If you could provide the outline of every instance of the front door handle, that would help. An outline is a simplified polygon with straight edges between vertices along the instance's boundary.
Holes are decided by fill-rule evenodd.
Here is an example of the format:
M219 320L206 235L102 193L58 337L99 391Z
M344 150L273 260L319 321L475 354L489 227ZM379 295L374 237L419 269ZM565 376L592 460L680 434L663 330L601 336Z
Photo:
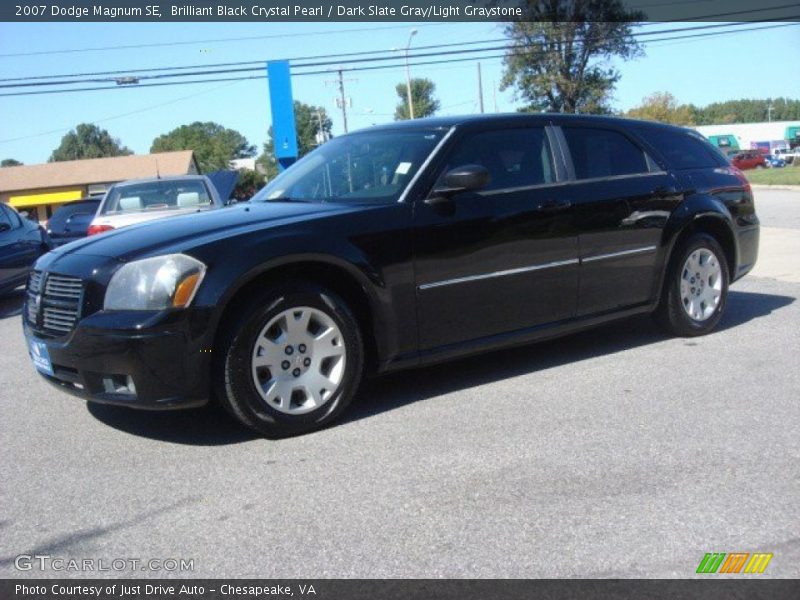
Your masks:
M565 200L549 200L538 206L538 210L545 212L559 212L568 209L572 206L572 202Z

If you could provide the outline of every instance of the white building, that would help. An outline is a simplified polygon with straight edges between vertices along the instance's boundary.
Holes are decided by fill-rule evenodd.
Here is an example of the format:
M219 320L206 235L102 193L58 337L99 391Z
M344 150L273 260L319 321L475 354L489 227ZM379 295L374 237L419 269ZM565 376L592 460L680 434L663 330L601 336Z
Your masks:
M725 124L699 126L695 129L723 151L729 151L760 148L769 152L775 148L800 146L800 121L776 121L773 122Z

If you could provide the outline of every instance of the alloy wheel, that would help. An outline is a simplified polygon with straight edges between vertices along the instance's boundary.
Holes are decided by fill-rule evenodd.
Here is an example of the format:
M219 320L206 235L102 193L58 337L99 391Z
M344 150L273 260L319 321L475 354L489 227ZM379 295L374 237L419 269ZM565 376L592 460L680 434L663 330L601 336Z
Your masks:
M347 354L343 335L334 320L322 310L306 306L289 308L271 318L258 335L252 353L252 376L257 390L265 402L275 410L291 415L300 415L317 409L329 401L338 390L344 378Z
M688 316L696 321L704 321L710 318L716 310L721 300L723 283L722 270L718 257L708 248L698 248L688 256L681 271L680 288L681 303Z

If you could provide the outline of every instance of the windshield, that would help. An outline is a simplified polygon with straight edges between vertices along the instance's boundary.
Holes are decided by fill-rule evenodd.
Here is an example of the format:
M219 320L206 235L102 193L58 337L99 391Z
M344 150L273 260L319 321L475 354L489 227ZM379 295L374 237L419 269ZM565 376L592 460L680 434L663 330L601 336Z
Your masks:
M322 202L328 200L340 202L376 201L389 203L397 201L405 188L444 135L444 131L419 130L415 131L390 131L360 133L336 138L326 143L279 175L252 198L252 202L291 201Z
M165 179L115 186L109 191L100 213L104 215L125 214L174 209L207 208L211 207L211 199L204 183L200 180L173 180Z

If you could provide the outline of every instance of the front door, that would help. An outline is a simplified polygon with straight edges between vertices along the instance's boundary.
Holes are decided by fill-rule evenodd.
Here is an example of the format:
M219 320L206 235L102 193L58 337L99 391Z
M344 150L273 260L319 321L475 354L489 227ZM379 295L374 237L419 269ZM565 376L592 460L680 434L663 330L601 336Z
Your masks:
M492 181L482 190L455 194L444 204L415 203L414 241L420 348L424 350L505 333L570 318L575 314L578 280L577 239L574 229L572 208L563 198L563 187L550 137L545 127L517 127L464 133L453 141L440 169L440 179L450 169L469 164L481 165L489 171Z

